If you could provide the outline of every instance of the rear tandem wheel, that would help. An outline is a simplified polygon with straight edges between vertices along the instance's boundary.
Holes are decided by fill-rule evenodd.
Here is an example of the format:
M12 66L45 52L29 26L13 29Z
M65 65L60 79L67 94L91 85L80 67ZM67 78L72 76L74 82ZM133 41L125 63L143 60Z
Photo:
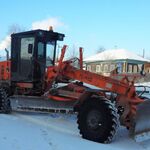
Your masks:
M83 103L80 108L77 119L78 127L83 138L93 141L103 143L110 143L112 140L115 134L118 127L119 122L118 119L119 118L118 115L117 110L113 104L108 100L102 97L98 98L93 98L84 102Z

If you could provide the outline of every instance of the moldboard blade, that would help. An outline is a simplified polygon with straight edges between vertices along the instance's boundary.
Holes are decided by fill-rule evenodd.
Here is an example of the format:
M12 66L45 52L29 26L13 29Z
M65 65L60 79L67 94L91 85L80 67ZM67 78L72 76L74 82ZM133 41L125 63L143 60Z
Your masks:
M10 98L11 102L11 104L12 110L17 111L32 111L49 112L57 112L66 113L73 112L73 108L75 103L75 101L70 102L66 102L56 101L48 99L45 99L41 97L29 96L14 96Z
M138 105L137 110L137 114L135 119L135 123L134 136L135 141L140 142L150 139L150 100L146 100L146 101Z

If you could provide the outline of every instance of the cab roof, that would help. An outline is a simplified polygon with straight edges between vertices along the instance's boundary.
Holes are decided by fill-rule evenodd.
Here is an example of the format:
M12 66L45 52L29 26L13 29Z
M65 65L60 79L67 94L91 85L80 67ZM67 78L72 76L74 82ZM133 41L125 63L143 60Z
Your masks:
M55 40L62 41L63 41L63 40L65 36L64 34L56 32L44 30L39 29L37 30L26 31L24 32L14 33L10 36L13 38L14 37L20 37L29 36L42 37L40 38L44 37L48 38L49 37Z

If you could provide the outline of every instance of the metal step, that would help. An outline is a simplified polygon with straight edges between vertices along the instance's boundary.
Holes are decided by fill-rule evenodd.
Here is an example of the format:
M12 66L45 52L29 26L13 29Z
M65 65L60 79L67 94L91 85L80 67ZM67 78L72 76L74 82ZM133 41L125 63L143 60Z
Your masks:
M68 113L73 113L73 110L74 106L77 101L70 101L72 102L65 101L67 102L61 101L56 101L44 98L45 97L28 96L20 96L16 95L18 96L14 96L10 98L12 110L17 111L32 111L47 112L51 112Z

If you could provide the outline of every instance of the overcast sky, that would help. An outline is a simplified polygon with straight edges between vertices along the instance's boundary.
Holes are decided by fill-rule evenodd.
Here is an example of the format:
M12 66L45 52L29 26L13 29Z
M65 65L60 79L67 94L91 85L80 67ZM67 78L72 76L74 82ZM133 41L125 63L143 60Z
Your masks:
M0 19L0 49L3 49L9 43L8 32L9 27L13 24L17 24L26 29L26 30L30 29L43 28L43 29L48 28L49 25L53 25L55 30L56 31L65 33L66 37L64 42L72 47L72 45L80 46L84 47L84 52L85 56L89 56L95 53L100 46L110 49L115 47L120 48L124 48L134 52L142 55L142 49L144 48L146 52L146 56L150 57L150 0L1 0Z

